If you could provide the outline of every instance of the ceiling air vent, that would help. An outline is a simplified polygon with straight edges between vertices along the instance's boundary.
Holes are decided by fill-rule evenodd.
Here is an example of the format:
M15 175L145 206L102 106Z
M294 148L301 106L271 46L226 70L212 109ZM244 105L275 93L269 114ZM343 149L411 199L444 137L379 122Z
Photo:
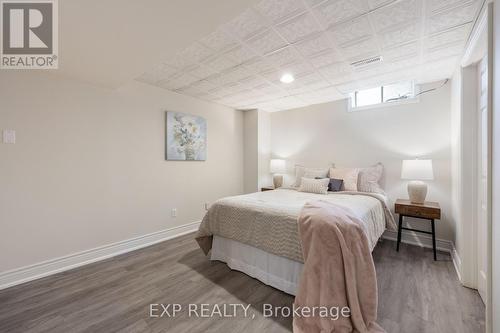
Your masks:
M363 67L381 62L382 61L382 57L380 56L375 56L377 57L372 57L354 62L350 64L354 69L362 68Z

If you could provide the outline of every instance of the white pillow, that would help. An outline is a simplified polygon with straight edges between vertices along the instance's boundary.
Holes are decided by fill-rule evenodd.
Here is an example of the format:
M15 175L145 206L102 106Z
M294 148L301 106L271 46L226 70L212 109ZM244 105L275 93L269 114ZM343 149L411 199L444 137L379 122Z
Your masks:
M364 168L360 168L359 170L358 187L358 191L365 192L380 193L384 193L379 183L383 173L384 169L383 165L380 162L375 165L370 167Z
M329 178L342 179L343 181L343 189L346 191L358 191L358 185L357 187L358 179L359 169L355 168L331 168Z
M317 179L308 178L302 177L301 179L301 183L299 188L298 191L303 192L315 193L320 194L327 194L328 192L328 187L330 180L329 178Z
M297 165L295 167L295 177L296 175L295 183L292 185L295 187L299 187L301 184L301 180L303 177L308 178L314 178L318 177L325 178L328 176L328 168L307 168L303 166Z

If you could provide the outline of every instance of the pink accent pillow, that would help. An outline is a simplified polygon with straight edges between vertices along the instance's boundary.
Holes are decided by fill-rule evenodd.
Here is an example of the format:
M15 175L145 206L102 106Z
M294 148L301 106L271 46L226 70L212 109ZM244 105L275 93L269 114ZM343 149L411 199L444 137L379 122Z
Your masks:
M355 168L331 168L329 178L342 179L343 181L343 190L348 191L358 191L358 179L359 169Z

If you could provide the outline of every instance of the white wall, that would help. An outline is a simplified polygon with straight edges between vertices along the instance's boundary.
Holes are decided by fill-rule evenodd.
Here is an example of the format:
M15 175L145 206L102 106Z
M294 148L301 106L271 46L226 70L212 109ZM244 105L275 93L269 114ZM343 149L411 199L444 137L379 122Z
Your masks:
M274 185L272 179L270 172L271 144L271 114L268 112L259 110L258 119L258 188L266 187Z
M437 237L454 241L454 224L451 218L451 169L450 160L451 156L450 109L450 83L441 89L422 95L419 102L381 107L363 111L347 112L347 100L311 106L283 112L271 113L271 144L273 156L287 159L291 172L295 163L311 166L328 166L333 162L337 166L360 167L372 165L380 161L384 164L386 171L384 186L391 201L400 198L407 198L406 183L400 179L401 160L418 156L433 159L434 167L435 181L429 182L428 200L441 202L443 218L437 224ZM422 86L422 90L438 86L441 82ZM414 227L425 227L418 222L411 221ZM427 229L429 223L423 223ZM289 183L292 177L287 177Z
M258 140L258 118L259 110L248 110L243 112L244 128L244 144L243 148L244 160L244 193L250 193L258 191Z
M204 203L213 201L223 196L239 194L243 192L243 118L241 112L135 82L131 83L116 91L107 90L69 80L56 78L45 72L2 71L0 75L0 128L17 130L17 144L0 144L0 272L141 235L200 220L204 212ZM208 149L206 162L164 161L164 114L167 110L184 112L201 115L207 119L208 133ZM171 218L171 208L178 208L178 218Z

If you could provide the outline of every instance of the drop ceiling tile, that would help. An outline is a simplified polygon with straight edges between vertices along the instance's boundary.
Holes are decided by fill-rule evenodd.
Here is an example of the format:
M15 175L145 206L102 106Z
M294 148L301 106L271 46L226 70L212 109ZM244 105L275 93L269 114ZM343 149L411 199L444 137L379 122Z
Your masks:
M417 67L420 63L420 57L409 57L407 58L391 62L385 63L383 65L387 72L395 71L404 69L408 70Z
M196 96L203 93L203 92L191 86L187 86L176 90L173 90L178 93L187 95L192 96Z
M351 72L351 69L349 65L345 63L341 62L342 63L337 63L329 65L319 69L319 72L328 80L330 80L337 77L342 77Z
M359 60L353 58L364 58L361 56L370 54L371 55L378 55L378 46L375 38L369 38L364 40L363 40L345 47L339 48L339 52L347 59L350 58L354 61Z
M321 81L324 80L322 76L318 73L316 72L311 72L307 73L304 73L296 76L296 80L302 84L305 85L315 82Z
M321 3L325 2L327 0L305 0L306 4L307 4L311 7L314 7L320 4Z
M465 43L465 42L472 27L472 23L471 23L447 31L429 36L425 39L424 44L427 49L432 49L441 47L450 44L461 42Z
M330 86L330 83L328 81L324 80L319 80L321 81L310 82L304 85L310 90L308 91L315 91L320 89L325 88Z
M252 89L256 87L264 85L268 83L269 82L260 76L254 75L251 76L246 78L239 81L240 84L244 86L248 89Z
M368 12L369 8L366 0L329 0L314 8L315 14L323 25L329 26L343 22Z
M192 87L200 91L207 92L216 88L217 87L215 84L208 80L199 80L201 81L197 81L191 84Z
M320 33L322 34L317 34L307 39L294 44L296 48L304 57L308 57L319 53L323 51L331 49L332 45L326 34Z
M287 44L277 33L272 30L268 30L262 34L258 35L247 41L247 45L255 52L263 56L269 53L277 50L287 45Z
M259 58L254 60L247 62L243 64L250 72L255 73L259 73L267 71L273 68L273 64L266 60L262 58Z
M284 73L290 73L296 76L302 75L302 74L306 73L310 73L314 71L314 68L307 62L303 61L299 61L294 63L283 66L279 69Z
M200 65L187 72L191 75L199 79L204 79L208 77L217 73L217 72L212 69L208 67L203 65Z
M241 40L245 40L262 32L267 28L261 16L257 12L250 8L224 26L225 32L234 36Z
M369 0L369 5L371 9L375 9L389 4L398 0Z
M437 49L434 49L429 51L424 54L424 59L426 62L430 62L445 58L449 58L449 57L461 55L464 49L464 44L460 42L454 45L449 45L445 47Z
M221 74L221 75L225 80L227 83L240 81L247 78L251 77L251 73L244 67L242 66L238 66L233 68L232 68L222 73Z
M203 64L218 72L221 72L229 68L233 67L237 65L236 62L230 59L223 57L219 55L214 57L208 60Z
M357 40L366 39L372 36L373 34L370 23L366 16L365 16L344 23L333 27L329 31L330 35L335 45L341 46L352 43Z
M411 24L398 27L398 28L393 30L387 31L378 35L378 38L382 48L386 48L391 47L396 45L414 40L420 38L420 25L417 23L411 23Z
M340 91L364 88L405 80L423 81L448 77L452 74L471 28L471 23L477 11L479 0L264 0L204 38L172 56L167 62L139 76L136 80L188 95L234 107L249 107L274 111L287 109L344 98ZM381 63L354 69L349 63L380 54L384 58ZM292 84L282 84L279 80L283 73L292 73L296 79Z
M370 14L372 21L377 32L381 32L395 26L417 21L421 16L421 6L422 1L412 0L402 0L375 11Z
M281 77L284 73L283 74L282 70L276 69L272 69L265 72L261 73L262 77L263 77L267 80L274 83L279 81Z
M330 64L338 62L342 60L340 56L336 51L332 50L326 50L321 53L314 56L309 59L309 62L316 68L320 68Z
M201 62L205 60L210 57L213 53L211 50L200 43L193 43L181 53L181 56L184 57L185 61L189 62L190 63L196 63Z
M219 29L214 32L210 34L199 41L203 44L203 45L211 49L216 52L222 52L235 47L238 43L229 35L222 29Z
M428 34L432 34L473 21L476 14L477 8L477 3L473 3L466 6L456 8L449 11L439 13L439 14L431 16L428 20L426 26Z
M264 0L255 6L258 12L265 17L275 24L279 23L287 19L297 15L305 11L306 9L302 1L300 0Z
M193 61L190 57L185 57L183 53L184 52L181 52L174 55L165 61L166 64L179 70L186 70L191 69L197 66L197 62Z
M255 86L255 90L260 92L262 95L269 96L273 96L273 98L279 98L287 95L287 92L277 86L266 83L266 84L256 87Z
M282 23L276 27L279 33L290 43L294 43L298 41L303 40L305 37L321 31L321 28L318 23L316 19L309 13L304 13L304 14L286 21Z
M263 58L270 63L275 67L279 67L283 66L300 61L302 59L298 53L292 46L288 46L270 54L269 54Z
M390 62L409 57L418 55L420 51L420 42L410 42L410 43L391 48L385 49L382 52L383 62Z
M223 56L224 56L232 60L237 64L241 64L246 62L257 57L256 53L255 53L248 48L243 46L238 46L226 52Z
M322 101L320 102L325 102L329 101L342 99L346 97L345 95L341 94L337 88L333 87L326 87L328 88L321 89L315 92L315 95L319 97L318 100Z
M280 88L281 88L286 91L290 95L295 95L303 93L308 92L310 91L308 87L296 81L293 82L288 84L285 84L280 82L279 84Z
M448 9L461 5L465 3L470 2L470 0L429 0L427 3L428 10L432 15L432 13Z

